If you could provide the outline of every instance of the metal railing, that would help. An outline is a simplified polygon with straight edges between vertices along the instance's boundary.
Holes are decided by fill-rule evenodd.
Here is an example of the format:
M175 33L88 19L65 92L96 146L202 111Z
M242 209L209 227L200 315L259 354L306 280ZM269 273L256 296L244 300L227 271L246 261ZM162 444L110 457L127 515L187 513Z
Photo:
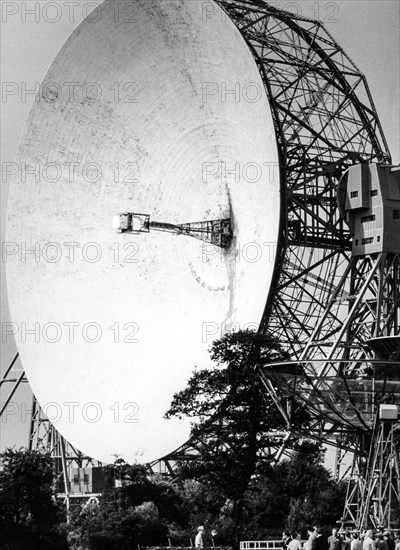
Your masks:
M240 550L282 550L282 540L267 540L265 541L244 541L240 542Z

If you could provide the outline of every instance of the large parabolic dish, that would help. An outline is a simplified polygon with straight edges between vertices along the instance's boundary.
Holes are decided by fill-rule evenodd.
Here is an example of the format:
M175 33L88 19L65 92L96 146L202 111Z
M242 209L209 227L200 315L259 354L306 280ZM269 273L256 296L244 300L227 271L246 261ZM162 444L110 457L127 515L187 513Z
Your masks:
M69 442L92 457L109 463L116 454L132 461L148 462L171 452L189 437L189 423L163 419L174 392L183 388L193 368L209 365L208 348L226 327L258 326L271 280L279 220L278 154L269 104L254 59L235 25L215 6L212 17L205 17L203 2L175 0L137 0L117 14L113 0L107 0L76 29L52 63L30 113L19 151L19 171L12 180L8 210L7 243L7 278L11 314L18 349L33 392L54 425ZM175 224L231 218L235 235L230 250L219 249L188 236L165 233L117 234L112 225L112 217L121 212L148 213L152 219Z

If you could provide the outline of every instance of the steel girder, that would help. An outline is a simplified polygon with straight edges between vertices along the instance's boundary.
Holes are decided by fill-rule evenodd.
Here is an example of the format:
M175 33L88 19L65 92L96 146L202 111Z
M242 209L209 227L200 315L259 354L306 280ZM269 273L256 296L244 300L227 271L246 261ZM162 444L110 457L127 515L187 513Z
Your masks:
M11 389L6 397L1 399L0 414L0 419L3 414L7 412L7 409L10 403L12 398L17 390L19 386L22 382L27 382L24 370L19 368L14 367L19 355L17 352L13 359L5 371L0 380L0 389L5 383L12 384Z

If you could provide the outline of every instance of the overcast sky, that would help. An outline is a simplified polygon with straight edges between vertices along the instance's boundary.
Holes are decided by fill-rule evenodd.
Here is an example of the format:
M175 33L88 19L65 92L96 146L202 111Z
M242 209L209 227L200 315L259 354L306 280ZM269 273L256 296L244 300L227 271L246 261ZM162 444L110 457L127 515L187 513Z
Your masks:
M399 75L400 71L399 52L399 17L400 3L396 0L367 0L323 1L273 2L274 6L297 11L308 17L323 20L328 30L358 67L366 76L392 155L394 163L399 163L399 137L400 131L399 108ZM79 23L85 13L95 3L82 1L72 13L70 2L57 2L61 7L61 19L56 22L49 22L55 12L43 10L43 6L56 3L35 1L17 2L3 0L1 4L2 10L2 83L15 83L19 87L25 82L28 88L41 81L55 56L72 31ZM9 97L3 97L1 118L2 126L2 163L13 161L23 127L34 97L28 94L26 101L21 102L20 95ZM16 415L1 424L1 448L15 444L24 445L30 418L22 409L23 421ZM2 344L1 368L3 373L15 353L15 346ZM9 321L4 288L4 263L2 266L2 323ZM25 23L22 16L22 4L28 7L38 3L41 8L35 18L27 14ZM4 233L4 207L7 194L7 185L2 181L2 242ZM27 388L22 388L16 401L30 405L30 396Z

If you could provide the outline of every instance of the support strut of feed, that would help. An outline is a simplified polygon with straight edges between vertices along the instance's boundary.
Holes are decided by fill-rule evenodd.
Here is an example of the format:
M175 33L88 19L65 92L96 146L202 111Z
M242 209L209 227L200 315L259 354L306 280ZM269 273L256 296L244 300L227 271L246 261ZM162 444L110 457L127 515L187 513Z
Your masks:
M151 230L166 232L178 235L187 235L225 249L229 248L231 244L233 235L231 220L230 218L179 224L175 224L150 220L150 215L131 212L117 214L113 219L113 226L119 233L147 233Z

